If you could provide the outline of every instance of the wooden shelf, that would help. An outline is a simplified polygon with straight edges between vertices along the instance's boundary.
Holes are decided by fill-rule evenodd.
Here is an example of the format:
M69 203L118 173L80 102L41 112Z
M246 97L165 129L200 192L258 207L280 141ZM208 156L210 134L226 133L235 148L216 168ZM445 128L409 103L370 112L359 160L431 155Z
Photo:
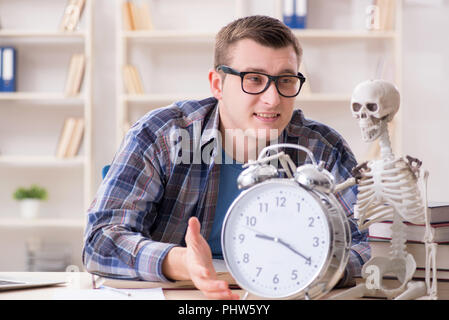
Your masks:
M397 34L393 31L377 31L355 30L337 30L315 29L306 29L304 30L294 30L293 32L298 38L303 39L368 39L395 39Z
M0 166L19 167L60 167L82 167L85 163L85 158L82 156L78 156L73 158L61 159L54 156L33 156L15 155L8 156L0 156Z
M176 101L186 100L191 99L195 99L199 100L211 96L211 94L206 93L204 94L193 95L189 94L152 94L130 95L122 95L123 102L140 103L153 103L157 104L170 103ZM329 94L325 93L318 93L314 94L309 94L299 95L296 99L296 101L307 102L343 102L350 101L351 98L350 94L343 94L333 93Z
M52 31L18 30L9 30L0 30L0 37L17 38L47 38L51 39L53 38L58 40L62 38L71 39L78 39L83 40L86 36L86 32L82 31L66 32L56 31Z
M34 228L38 227L67 228L84 228L86 224L86 221L82 219L48 218L25 219L23 218L2 218L0 221L0 228Z
M151 30L149 31L128 31L122 32L122 36L124 39L137 40L146 40L154 42L208 42L213 43L215 38L216 32L198 31L168 30ZM302 30L293 30L294 34L301 39L384 39L395 39L397 34L393 31L376 31L354 30L338 30L316 29L306 29Z
M8 93L2 92L0 95L0 100L27 100L25 101L34 100L56 101L61 102L84 103L85 99L84 95L80 95L72 97L68 97L61 93L57 93L35 92L12 92Z

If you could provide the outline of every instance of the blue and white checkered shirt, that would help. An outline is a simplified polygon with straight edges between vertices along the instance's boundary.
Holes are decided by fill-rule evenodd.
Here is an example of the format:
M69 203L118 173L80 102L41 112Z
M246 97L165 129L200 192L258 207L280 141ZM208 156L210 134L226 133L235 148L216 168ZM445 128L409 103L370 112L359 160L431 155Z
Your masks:
M104 276L126 279L137 279L153 281L169 281L162 273L162 263L169 250L175 246L185 246L184 240L189 218L196 215L201 223L201 234L207 240L213 224L218 192L220 166L213 161L201 161L203 154L216 155L218 146L216 142L219 123L219 115L216 98L209 98L199 101L182 101L150 112L141 118L127 133L87 213L88 217L83 254L83 261L88 272ZM312 151L317 161L324 160L326 169L334 175L337 184L349 178L351 169L356 165L356 161L347 144L336 131L318 122L305 119L301 110L295 110L289 123L280 136L278 142L304 145ZM343 283L350 281L354 275L359 275L363 264L369 259L370 255L366 232L360 232L353 218L353 205L356 200L357 189L354 185L336 196L350 219L353 244ZM179 151L174 145L173 134L177 129L189 134L182 137L183 146L189 151L181 156L188 157L190 161L176 161ZM305 154L296 150L285 149L297 166L305 162Z

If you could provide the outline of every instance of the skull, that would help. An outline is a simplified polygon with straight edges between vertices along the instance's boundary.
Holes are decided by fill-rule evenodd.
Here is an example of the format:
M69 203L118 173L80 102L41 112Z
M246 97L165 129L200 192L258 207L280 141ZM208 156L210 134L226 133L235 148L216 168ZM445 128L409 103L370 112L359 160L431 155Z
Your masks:
M371 142L377 139L382 134L383 130L387 130L387 123L391 121L399 108L400 100L400 95L398 90L394 84L383 80L369 80L361 83L356 86L353 92L351 100L351 109L352 115L356 118L361 129L362 137L363 141L367 142Z

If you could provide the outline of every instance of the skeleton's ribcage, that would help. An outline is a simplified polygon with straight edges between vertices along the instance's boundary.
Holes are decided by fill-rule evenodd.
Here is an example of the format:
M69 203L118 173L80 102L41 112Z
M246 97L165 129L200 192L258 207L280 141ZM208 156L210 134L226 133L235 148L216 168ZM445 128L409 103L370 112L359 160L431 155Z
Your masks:
M382 170L372 170L376 165L370 167L367 171L363 172L363 176L359 183L358 188L359 192L357 198L356 208L360 227L364 228L368 227L371 223L387 220L393 220L393 216L395 212L399 214L403 220L415 223L424 223L425 213L420 192L415 175L410 169L405 161L401 159L392 162L388 165L382 164Z

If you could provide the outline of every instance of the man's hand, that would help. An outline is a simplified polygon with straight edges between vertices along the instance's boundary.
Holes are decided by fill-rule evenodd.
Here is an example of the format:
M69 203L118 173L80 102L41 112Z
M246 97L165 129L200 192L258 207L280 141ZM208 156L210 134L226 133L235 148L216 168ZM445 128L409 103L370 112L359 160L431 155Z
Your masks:
M200 233L200 223L196 217L190 218L185 240L187 247L185 258L186 267L191 279L197 288L203 292L208 298L215 299L239 299L238 295L232 293L226 281L221 280L217 280L217 276L212 261L212 256L210 248L207 242Z
M200 223L196 217L190 218L185 240L187 248L175 247L170 250L163 263L162 269L165 276L174 280L185 280L190 279L198 289L202 291L207 298L212 299L239 299L238 295L232 293L226 281L217 279L217 275L213 266L211 250L207 242L200 233Z

